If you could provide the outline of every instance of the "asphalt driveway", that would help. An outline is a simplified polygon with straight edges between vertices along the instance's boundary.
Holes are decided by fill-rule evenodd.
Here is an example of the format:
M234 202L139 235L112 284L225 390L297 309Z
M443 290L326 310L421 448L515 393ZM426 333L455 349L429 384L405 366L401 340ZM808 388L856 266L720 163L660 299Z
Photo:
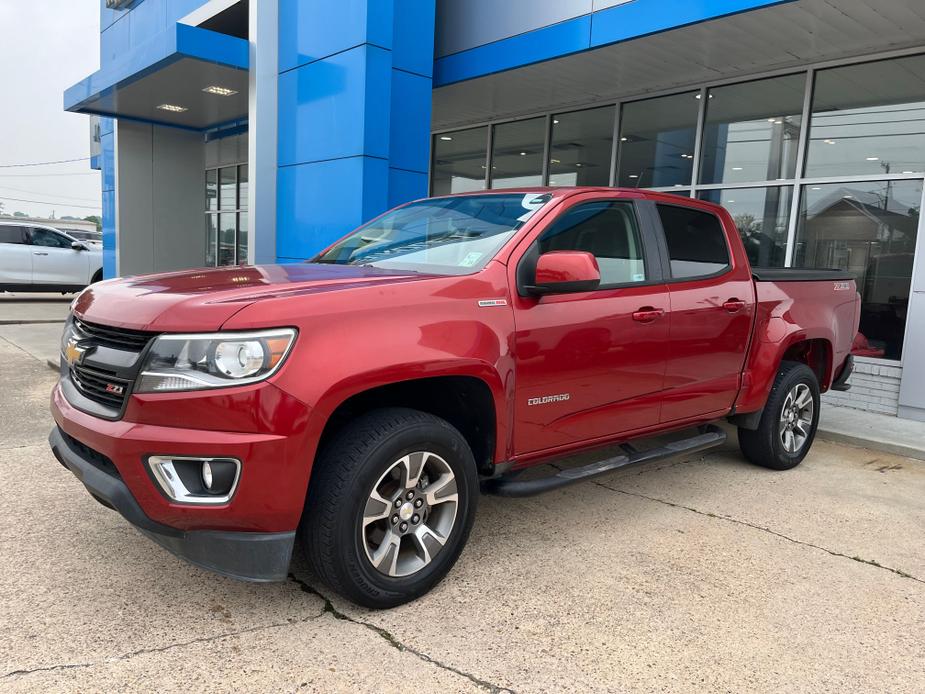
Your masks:
M414 604L384 612L368 612L319 593L300 565L286 584L252 585L218 577L179 562L90 498L77 481L55 461L44 442L51 425L46 403L55 375L43 362L0 338L0 685L2 691L449 691L861 691L922 692L925 686L925 463L819 441L803 466L789 473L774 473L744 464L733 446L709 454L637 468L545 496L524 500L482 499L472 538L457 567L434 592Z

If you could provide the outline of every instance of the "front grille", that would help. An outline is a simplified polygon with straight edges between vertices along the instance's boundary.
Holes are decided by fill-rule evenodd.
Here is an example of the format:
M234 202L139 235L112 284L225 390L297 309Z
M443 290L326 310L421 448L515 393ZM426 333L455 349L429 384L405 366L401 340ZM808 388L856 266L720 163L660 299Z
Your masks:
M74 326L80 334L97 344L118 349L140 352L147 344L149 340L157 334L153 332L126 329L100 325L83 321L75 317Z
M121 410L128 393L130 382L116 377L112 374L78 365L71 368L71 379L78 390L85 396L90 399L117 410Z
M84 444L68 434L59 428L60 433L69 447L73 450L80 454L82 458L110 476L120 479L122 479L114 463L108 457Z

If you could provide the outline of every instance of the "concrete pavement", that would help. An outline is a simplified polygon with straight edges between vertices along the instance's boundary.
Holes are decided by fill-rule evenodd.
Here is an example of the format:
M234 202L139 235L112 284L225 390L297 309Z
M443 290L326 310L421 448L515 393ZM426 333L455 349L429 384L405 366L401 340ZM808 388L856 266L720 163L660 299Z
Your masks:
M43 293L12 293L0 292L0 325L32 323L63 322L66 318L70 304L77 294Z
M54 460L43 441L51 425L46 402L55 375L39 361L0 341L0 391L0 553L8 570L0 574L0 688L15 692L146 690L171 691L553 691L868 691L919 692L925 689L925 503L925 465L916 461L820 441L800 468L779 474L744 464L733 445L709 454L648 465L534 499L511 500L483 497L470 543L448 578L429 595L409 606L373 613L333 599L297 564L288 583L254 586L215 576L177 561L89 497L77 480Z

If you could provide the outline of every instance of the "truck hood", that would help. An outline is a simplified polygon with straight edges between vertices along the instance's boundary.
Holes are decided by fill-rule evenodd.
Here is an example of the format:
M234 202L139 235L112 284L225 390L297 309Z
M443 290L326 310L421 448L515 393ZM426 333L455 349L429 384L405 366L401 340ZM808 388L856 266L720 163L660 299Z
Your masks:
M218 330L233 315L247 306L263 299L296 293L300 295L358 287L412 281L430 276L411 272L358 266L302 263L304 264L243 266L215 269L204 269L115 279L91 285L78 296L73 305L74 312L80 318L89 322L129 329L174 332Z

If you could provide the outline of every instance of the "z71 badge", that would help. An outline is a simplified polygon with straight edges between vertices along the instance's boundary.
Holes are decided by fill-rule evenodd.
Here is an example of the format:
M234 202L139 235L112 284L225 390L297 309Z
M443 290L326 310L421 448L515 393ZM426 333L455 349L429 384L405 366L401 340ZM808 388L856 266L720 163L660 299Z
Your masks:
M834 290L839 291L850 290L851 283L846 281L834 282Z

